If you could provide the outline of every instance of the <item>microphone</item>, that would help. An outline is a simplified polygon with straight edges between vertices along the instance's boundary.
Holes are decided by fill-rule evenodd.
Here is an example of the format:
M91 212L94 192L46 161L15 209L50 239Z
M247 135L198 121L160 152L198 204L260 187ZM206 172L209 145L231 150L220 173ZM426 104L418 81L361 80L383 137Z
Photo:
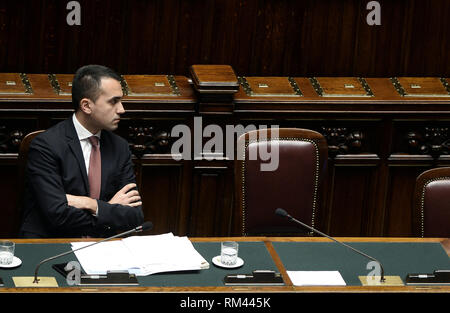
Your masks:
M41 265L47 262L66 255L73 253L82 249L87 248L100 243L119 237L127 235L132 233L145 231L149 230L153 228L153 226L152 222L146 221L148 222L145 222L141 225L132 229L116 235L109 237L93 243L89 245L73 250L68 251L48 258L43 260L37 265L35 269L35 273L34 277L33 284L38 284L39 282L38 275L38 271Z
M335 242L346 247L359 254L379 264L381 270L381 274L380 281L381 283L385 282L384 271L382 264L376 259L350 246L344 243L339 241L328 235L319 231L308 225L294 218L290 215L283 209L282 208L278 208L275 210L275 214L279 216L287 218L291 221L295 222L308 229L314 232Z

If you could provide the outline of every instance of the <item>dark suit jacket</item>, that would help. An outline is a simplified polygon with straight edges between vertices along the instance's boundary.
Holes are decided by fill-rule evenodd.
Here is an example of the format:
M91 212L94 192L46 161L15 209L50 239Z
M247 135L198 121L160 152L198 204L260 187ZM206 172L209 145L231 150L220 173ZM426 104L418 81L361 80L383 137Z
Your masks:
M142 208L107 203L122 187L129 183L135 182L131 154L126 140L108 131L102 130L100 142L102 165L102 173L100 199L98 201L98 216L94 216L88 211L68 206L66 194L82 196L89 196L89 185L83 156L80 143L71 118L59 123L36 137L30 145L26 173L26 180L25 195L22 214L23 218L21 233L23 237L79 237L84 236L105 237L119 230L127 230L142 224L143 220Z

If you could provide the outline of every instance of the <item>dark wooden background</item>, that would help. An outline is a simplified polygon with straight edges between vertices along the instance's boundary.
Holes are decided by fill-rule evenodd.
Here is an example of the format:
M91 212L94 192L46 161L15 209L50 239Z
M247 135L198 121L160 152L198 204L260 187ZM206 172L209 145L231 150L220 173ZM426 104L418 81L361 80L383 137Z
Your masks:
M375 77L406 76L448 76L450 65L450 0L409 0L381 1L381 26L369 26L366 21L368 0L210 0L206 1L194 0L81 0L81 26L68 26L66 22L68 0L0 0L0 72L53 73L74 73L78 67L90 63L105 64L124 74L167 74L186 75L191 64L230 64L239 75L258 76L352 76Z
M47 73L74 73L79 66L92 63L104 64L123 74L146 74L190 76L189 67L194 64L230 64L238 76L269 76L316 77L331 76L392 77L409 76L444 77L450 82L450 0L412 1L381 1L381 26L369 26L366 22L368 1L348 0L335 1L233 0L160 0L81 0L81 26L68 26L66 22L68 0L0 0L0 72ZM152 128L170 131L173 125L181 123L191 126L194 116L204 116L204 125L265 124L313 129L329 135L342 128L345 136L360 132L365 136L360 149L330 156L328 178L323 199L322 230L336 236L411 236L411 205L415 177L428 168L450 165L449 148L434 156L411 149L408 136L426 137L432 127L439 129L440 144L449 143L450 107L447 100L426 102L421 99L403 103L399 97L392 101L359 103L352 101L322 103L315 98L294 104L238 102L226 103L235 110L220 116L203 114L187 80L183 78L184 88L190 91L185 103L174 104L169 101L145 103L126 102L128 115L121 123L119 133L133 143L130 128ZM233 234L231 215L233 204L233 161L219 161L193 160L180 163L172 160L165 150L135 158L136 170L143 193L146 217L155 223L155 232L172 231L177 234L195 236L219 236ZM10 237L14 230L8 219L16 210L17 144L22 136L30 131L47 128L71 114L70 100L66 98L31 102L2 98L0 105L0 195L3 199L0 218L0 237ZM311 85L304 83L301 91L314 95ZM396 93L388 80L388 92Z

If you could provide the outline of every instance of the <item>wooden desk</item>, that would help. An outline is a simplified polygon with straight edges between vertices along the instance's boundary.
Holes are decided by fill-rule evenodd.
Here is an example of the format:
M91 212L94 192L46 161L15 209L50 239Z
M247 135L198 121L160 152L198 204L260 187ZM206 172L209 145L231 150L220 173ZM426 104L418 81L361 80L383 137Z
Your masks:
M242 242L252 242L256 241L263 242L276 266L278 270L282 275L286 284L285 286L277 286L267 287L253 286L249 287L243 286L237 286L233 287L225 286L216 286L200 287L196 286L184 287L157 287L153 286L147 287L142 286L134 287L71 287L49 288L0 288L0 292L29 292L33 293L37 292L46 293L61 292L65 293L82 292L90 293L95 292L117 292L121 293L126 292L136 293L143 292L163 292L167 293L178 292L228 292L232 293L247 292L252 292L261 293L268 292L285 293L287 292L340 293L403 293L418 292L423 293L450 292L450 286L436 286L428 287L406 286L354 286L332 287L327 286L313 287L302 287L294 286L288 276L284 265L274 246L278 242L309 243L330 242L327 238L303 237L270 237L214 237L212 238L191 238L192 243L211 242L218 242L226 240L232 240ZM441 243L444 248L444 250L450 239L438 238L338 238L338 240L353 243L434 243ZM66 243L74 241L85 241L85 239L47 239L43 240L31 239L12 239L17 243ZM8 272L0 269L0 275L4 280L7 276ZM450 257L450 250L447 246L446 252ZM34 273L27 273L31 277ZM54 275L60 275L55 272ZM211 267L215 266L211 263Z

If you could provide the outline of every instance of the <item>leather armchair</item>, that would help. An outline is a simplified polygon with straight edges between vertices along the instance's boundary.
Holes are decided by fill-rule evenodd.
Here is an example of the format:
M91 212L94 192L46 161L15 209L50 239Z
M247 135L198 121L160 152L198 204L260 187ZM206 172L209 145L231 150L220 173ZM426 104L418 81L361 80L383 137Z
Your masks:
M413 232L416 237L450 237L450 167L444 167L428 170L419 175L416 181L414 196L413 223Z
M325 138L319 133L311 130L288 128L276 129L277 135L272 129L251 131L240 136L238 140L238 157L235 163L235 188L236 200L234 216L236 224L239 228L238 235L306 235L308 230L302 230L292 223L275 215L274 210L279 207L285 209L294 217L314 227L316 224L320 201L319 201L321 181L326 169L327 153L327 146ZM261 158L261 151L271 151L273 158L278 157L277 167L273 170L262 170L270 162Z

